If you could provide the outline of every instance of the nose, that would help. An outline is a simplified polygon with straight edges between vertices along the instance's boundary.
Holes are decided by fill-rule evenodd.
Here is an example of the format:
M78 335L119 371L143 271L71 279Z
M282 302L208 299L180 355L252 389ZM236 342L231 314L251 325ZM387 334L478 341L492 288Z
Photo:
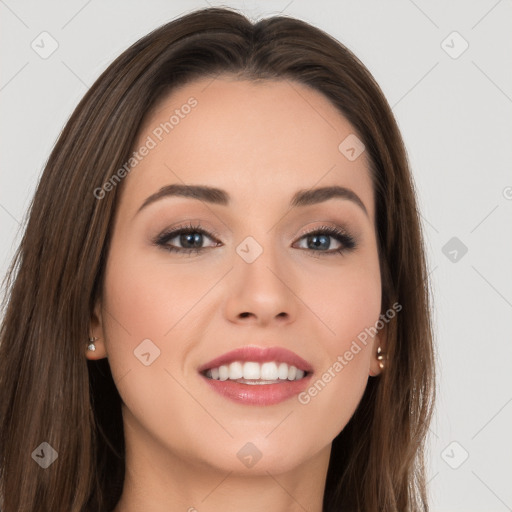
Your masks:
M251 323L257 325L269 325L273 323L277 325L283 325L293 322L296 318L299 300L297 295L298 281L290 267L286 265L283 254L264 246L262 254L250 263L235 253L233 272L230 271L228 296L225 306L226 317L233 323Z

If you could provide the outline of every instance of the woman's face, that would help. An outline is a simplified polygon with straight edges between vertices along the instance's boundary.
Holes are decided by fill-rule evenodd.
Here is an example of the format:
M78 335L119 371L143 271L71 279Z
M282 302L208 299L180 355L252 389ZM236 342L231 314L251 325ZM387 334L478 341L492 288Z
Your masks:
M226 77L196 81L173 92L147 117L136 145L133 168L123 181L107 263L102 300L97 306L91 330L100 338L97 351L89 358L107 357L122 400L126 435L134 452L236 472L286 471L329 452L331 440L345 427L360 401L369 376L379 372L376 356L377 339L363 334L380 319L381 285L374 218L374 198L366 153L354 143L354 129L322 95L298 83L234 81ZM302 359L297 368L310 371L293 384L293 359L274 351L260 361L254 354L237 355L212 374L223 380L212 380L200 372L209 362L230 351L246 347L287 349ZM170 186L216 188L219 192L172 194ZM275 384L236 383L240 370L249 380L262 373ZM338 194L313 193L323 187L340 187Z

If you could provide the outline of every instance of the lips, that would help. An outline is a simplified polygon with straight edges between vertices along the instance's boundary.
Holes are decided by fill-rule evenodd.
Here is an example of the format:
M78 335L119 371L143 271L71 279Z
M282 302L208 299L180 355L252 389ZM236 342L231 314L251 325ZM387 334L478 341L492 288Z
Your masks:
M202 365L198 368L198 372L201 373L213 368L217 368L223 365L228 365L235 361L264 363L273 361L286 363L290 366L294 366L298 369L302 370L307 373L312 373L313 369L312 365L292 351L281 347L268 347L264 348L255 346L245 346L226 353Z
M236 381L219 381L207 378L201 375L202 381L211 389L221 396L238 404L246 406L269 406L279 404L295 397L304 391L311 382L311 374L300 380L292 381L282 381L276 384L254 385L243 384Z
M200 366L198 370L202 381L214 391L224 397L240 404L256 406L267 406L281 403L301 393L311 381L313 370L312 365L292 351L281 347L270 347L246 346L226 353ZM279 379L269 378L271 373L277 372L277 365L268 363L279 363ZM243 365L243 378L232 380L232 372L240 376L240 369ZM281 369L289 371L287 375L281 374ZM230 378L226 381L228 366ZM257 368L258 379L253 376ZM214 376L212 372L224 374ZM260 364L262 376L259 375L259 368Z

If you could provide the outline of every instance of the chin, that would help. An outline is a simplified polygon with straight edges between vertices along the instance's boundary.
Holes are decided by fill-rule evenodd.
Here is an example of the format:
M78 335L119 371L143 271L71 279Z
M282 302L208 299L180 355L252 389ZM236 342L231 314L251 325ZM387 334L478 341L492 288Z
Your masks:
M268 476L268 473L275 474L282 474L293 470L305 463L320 449L306 446L303 442L298 446L297 441L301 436L296 434L287 436L289 441L294 442L284 443L276 436L275 440L265 439L265 434L252 436L245 436L243 440L234 439L221 444L217 444L215 452L210 452L207 458L203 457L206 463L225 473L232 472L245 476Z

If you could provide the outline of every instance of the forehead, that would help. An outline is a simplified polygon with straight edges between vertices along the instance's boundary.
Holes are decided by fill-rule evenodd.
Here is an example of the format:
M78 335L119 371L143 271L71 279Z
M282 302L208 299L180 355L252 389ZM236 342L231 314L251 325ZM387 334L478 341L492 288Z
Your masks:
M224 77L197 80L179 88L160 100L144 121L134 151L146 146L151 148L129 174L123 195L142 198L171 183L179 183L209 185L227 190L233 199L233 203L246 206L251 199L266 199L265 203L288 200L297 189L319 186L340 185L352 188L365 203L369 213L373 216L373 191L365 152L351 162L340 149L340 143L349 137L355 137L355 130L327 98L320 93L302 84L285 80L271 81L252 81Z

